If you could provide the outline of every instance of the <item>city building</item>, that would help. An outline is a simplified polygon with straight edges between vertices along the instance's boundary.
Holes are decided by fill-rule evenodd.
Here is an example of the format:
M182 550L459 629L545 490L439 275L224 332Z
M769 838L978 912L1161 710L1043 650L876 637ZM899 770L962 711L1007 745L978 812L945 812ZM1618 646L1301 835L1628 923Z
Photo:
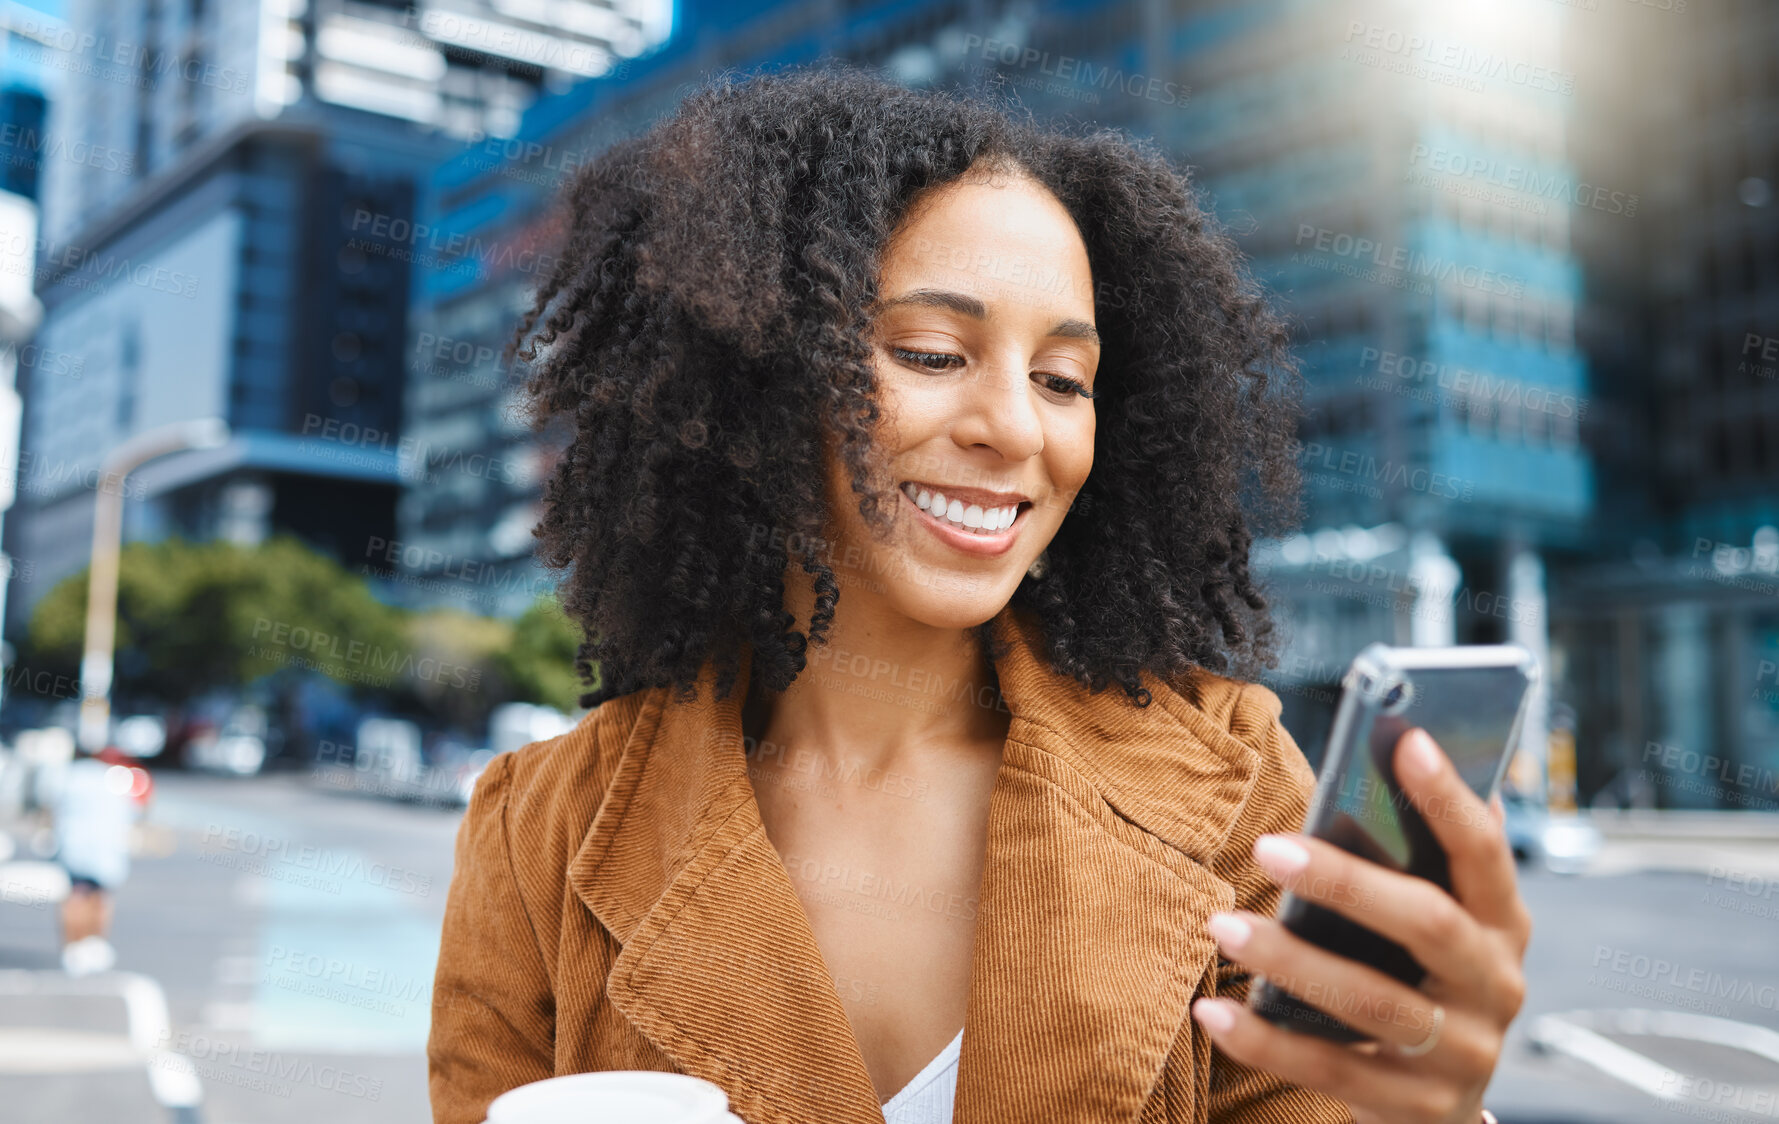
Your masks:
M223 447L160 458L129 477L125 539L178 534L251 543L279 530L294 533L354 568L389 570L371 544L394 539L410 274L430 250L413 212L417 183L443 160L511 132L530 100L618 66L671 32L668 0L613 4L574 0L541 8L479 0L400 5L344 0L158 3L75 0L66 25L30 24L21 48L63 83L48 120L44 227L35 283L46 312L37 343L48 354L71 357L64 371L35 370L25 381L19 505L5 530L8 551L32 564L32 580L14 582L6 630L16 637L42 593L85 563L91 532L94 482L104 449L151 427L205 415L226 419L234 436Z
M22 413L19 383L30 379L36 370L57 368L58 357L46 356L30 341L42 319L42 306L32 290L40 220L39 198L44 161L50 153L44 124L50 89L35 51L46 28L59 25L61 0L38 0L33 5L11 0L0 8L0 527L16 499ZM0 620L4 617L6 591L13 577L28 578L33 571L0 551ZM12 653L0 642L0 665L11 669Z
M1553 577L1553 633L1568 662L1565 686L1577 711L1578 785L1584 801L1674 807L1779 810L1779 198L1779 73L1771 52L1779 37L1779 8L1734 0L1695 0L1686 4L1623 5L1590 14L1589 35L1576 37L1571 53L1589 127L1578 136L1577 159L1593 191L1641 200L1633 216L1593 206L1576 212L1588 297L1579 337L1596 364L1605 405L1594 434L1609 506L1596 523L1594 557Z

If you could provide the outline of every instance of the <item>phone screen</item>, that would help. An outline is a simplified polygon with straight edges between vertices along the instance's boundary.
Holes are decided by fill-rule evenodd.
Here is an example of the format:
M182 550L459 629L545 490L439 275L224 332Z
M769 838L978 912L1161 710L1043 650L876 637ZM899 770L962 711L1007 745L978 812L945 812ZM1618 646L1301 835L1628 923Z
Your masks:
M1330 820L1320 835L1369 860L1446 885L1444 854L1399 787L1393 766L1394 749L1400 736L1417 725L1429 731L1471 790L1486 799L1502 767L1527 683L1518 669L1506 667L1417 669L1405 681L1405 696L1396 708L1368 709L1358 717L1370 727L1355 731L1355 739L1367 752L1346 752L1340 774L1329 795Z
M1352 726L1333 733L1321 768L1338 770L1323 790L1306 831L1384 867L1425 878L1450 890L1447 856L1418 808L1413 806L1397 780L1393 765L1396 742L1414 726L1428 730L1473 792L1486 799L1505 766L1510 744L1518 731L1530 679L1517 660L1506 654L1498 665L1394 668L1387 687L1368 694L1356 689L1342 699L1339 710L1347 712ZM1280 917L1290 931L1345 958L1369 964L1411 986L1418 985L1425 971L1404 948L1337 912L1286 893L1281 902ZM1345 1024L1263 981L1254 991L1255 1009L1268 1019L1290 1028L1344 1042L1364 1038Z

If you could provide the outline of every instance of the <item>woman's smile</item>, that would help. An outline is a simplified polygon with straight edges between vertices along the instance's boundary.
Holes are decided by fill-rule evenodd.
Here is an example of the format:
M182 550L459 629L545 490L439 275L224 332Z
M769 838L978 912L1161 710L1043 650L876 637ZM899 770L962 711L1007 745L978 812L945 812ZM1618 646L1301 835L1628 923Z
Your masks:
M948 497L938 488L906 482L898 488L905 500L915 509L920 523L942 542L962 552L987 557L999 556L1011 549L1025 523L1024 514L1033 505L1027 500L986 507L977 503L965 504L961 498Z

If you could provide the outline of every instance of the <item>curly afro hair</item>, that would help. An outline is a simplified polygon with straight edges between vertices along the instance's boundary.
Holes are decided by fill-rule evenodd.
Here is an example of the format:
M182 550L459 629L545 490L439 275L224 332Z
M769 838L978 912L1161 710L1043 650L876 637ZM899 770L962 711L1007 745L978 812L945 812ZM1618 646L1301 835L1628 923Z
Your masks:
M981 95L906 89L862 68L832 66L752 75L722 74L691 94L672 116L583 166L558 202L564 245L507 349L528 363L527 402L535 429L568 434L543 493L539 561L566 573L559 597L585 635L576 659L587 708L645 687L671 686L691 698L702 666L715 657L717 694L727 697L739 675L740 644L750 643L753 682L784 691L805 666L807 644L823 642L841 593L823 553L825 439L843 459L868 526L887 526L893 492L870 488L878 411L869 332L883 248L916 196L978 166L1021 170L1051 191L1076 221L1093 271L1102 354L1095 392L1097 431L1092 472L1052 543L1042 579L1023 578L1012 601L1037 613L1052 666L1097 692L1115 680L1139 707L1150 703L1139 669L1173 683L1196 667L1248 677L1276 663L1267 603L1248 568L1252 537L1298 520L1300 482L1293 447L1302 391L1285 324L1269 309L1231 240L1207 218L1188 179L1149 143L1101 126L1044 126ZM813 580L815 610L806 636L784 604L784 570L793 554ZM988 621L972 631L996 659Z

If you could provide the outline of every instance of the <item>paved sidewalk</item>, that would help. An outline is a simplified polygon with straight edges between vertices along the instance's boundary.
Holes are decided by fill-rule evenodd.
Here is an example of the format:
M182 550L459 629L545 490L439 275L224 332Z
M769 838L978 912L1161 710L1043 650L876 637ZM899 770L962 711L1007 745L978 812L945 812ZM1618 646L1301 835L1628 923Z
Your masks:
M169 1120L177 1124L197 1124L203 1089L190 1059L172 1051L166 997L157 983L142 974L114 971L76 979L58 970L0 969L0 1099L10 1118L34 1120Z
M1591 811L1580 817L1602 833L1605 843L1583 874L1608 875L1642 871L1693 872L1744 883L1749 879L1779 879L1779 813L1737 812L1626 810L1613 812Z

